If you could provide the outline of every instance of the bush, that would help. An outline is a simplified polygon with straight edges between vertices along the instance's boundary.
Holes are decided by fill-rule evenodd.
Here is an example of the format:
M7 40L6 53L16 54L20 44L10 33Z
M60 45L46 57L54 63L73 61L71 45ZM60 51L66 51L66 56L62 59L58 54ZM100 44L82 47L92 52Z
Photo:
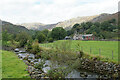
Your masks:
M64 67L58 67L60 68L55 68L48 71L48 76L51 78L65 78L65 77L68 73L65 71L68 70Z
M42 71L43 66L44 68L45 61L43 60L39 63L34 65L35 68L38 69Z
M25 32L23 32L19 33L16 37L16 41L19 42L19 47L24 47L27 43L27 41L32 39L30 35L29 34Z
M38 33L36 38L37 38L39 43L41 43L45 41L46 40L46 36L42 33L40 32Z
M29 51L32 49L32 41L28 41L26 46L26 50Z
M53 38L48 38L48 42L53 42Z
M32 45L32 49L31 52L35 54L36 54L41 51L40 47L39 46L38 40L35 40Z

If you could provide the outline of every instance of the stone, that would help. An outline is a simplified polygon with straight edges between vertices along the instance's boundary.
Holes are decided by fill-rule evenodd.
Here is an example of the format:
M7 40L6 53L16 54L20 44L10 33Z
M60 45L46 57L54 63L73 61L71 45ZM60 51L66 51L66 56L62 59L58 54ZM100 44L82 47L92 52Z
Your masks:
M13 51L18 52L19 52L19 49L17 48Z
M30 66L28 66L28 71L30 74L36 69L34 67Z

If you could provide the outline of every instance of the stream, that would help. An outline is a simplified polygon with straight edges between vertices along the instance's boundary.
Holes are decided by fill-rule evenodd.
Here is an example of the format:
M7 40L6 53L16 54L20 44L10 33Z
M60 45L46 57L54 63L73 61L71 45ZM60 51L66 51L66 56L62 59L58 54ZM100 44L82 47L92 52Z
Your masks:
M45 76L40 74L45 74L52 68L50 67L52 63L51 62L50 60L45 60L45 65L44 63L45 68L44 66L42 69L43 72L39 71L39 70L34 68L33 65L40 63L42 60L41 58L37 59L35 59L35 55L25 51L25 49L21 48L17 48L16 50L15 48L15 53L18 57L19 59L23 60L24 63L28 65L28 69L27 69L30 74L31 77L32 75L32 78L37 78L34 76L39 76L43 77ZM86 79L87 80L96 80L97 77L98 79L98 74L89 72L85 70L75 70L75 69L71 71L65 78L81 78L79 79L84 80L85 77ZM28 57L28 60L25 60L26 57ZM60 67L57 65L55 66L54 67L58 66L56 67ZM30 61L30 65L29 63ZM47 66L45 66L46 64Z

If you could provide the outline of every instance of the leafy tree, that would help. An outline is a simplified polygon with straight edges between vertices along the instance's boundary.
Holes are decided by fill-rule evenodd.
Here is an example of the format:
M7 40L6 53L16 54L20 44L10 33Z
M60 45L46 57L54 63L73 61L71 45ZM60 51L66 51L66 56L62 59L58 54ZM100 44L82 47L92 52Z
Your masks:
M6 30L3 32L2 33L1 37L2 35L2 43L4 46L8 46L10 45L6 42L11 41L13 44L14 36L14 35L10 33L9 34L7 30Z
M40 49L39 44L37 38L32 44L32 48L31 52L35 54L36 54L42 50Z
M48 42L53 42L53 38L48 38Z
M44 34L47 38L47 36L49 32L49 31L50 30L46 29L41 32Z
M8 41L12 39L13 37L13 35L7 32L7 31L6 29L3 33L2 31L2 40L4 41Z
M76 27L80 26L78 23L74 25L73 28L78 28Z
M39 32L36 37L37 40L38 38L38 42L41 43L45 41L46 40L46 36L41 32Z
M51 32L52 31L49 31L47 37L47 38L51 38L52 37Z
M107 22L115 24L116 23L116 19L112 19Z
M27 43L27 41L32 39L30 35L25 32L21 32L20 34L17 34L16 39L19 43L20 41L19 46L20 47L24 47Z
M26 47L26 50L29 51L32 49L32 40L28 40Z
M74 30L70 29L72 30L68 30L67 32L67 36L69 36L73 34L74 32Z
M61 27L55 27L57 28L53 28L51 34L52 38L56 40L59 40L64 39L67 33L66 30Z

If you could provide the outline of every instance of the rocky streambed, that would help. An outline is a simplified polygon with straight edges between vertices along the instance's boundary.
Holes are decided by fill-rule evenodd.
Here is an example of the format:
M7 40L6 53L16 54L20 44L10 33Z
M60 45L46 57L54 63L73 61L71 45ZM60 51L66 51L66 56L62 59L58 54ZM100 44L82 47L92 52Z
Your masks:
M75 69L73 70L69 73L68 74L65 78L79 78L83 79L85 78L87 80L91 80L91 79L93 80L94 77L94 79L101 78L111 78L112 74L115 73L115 77L117 75L118 77L119 68L120 70L120 65L117 65L112 63L104 62L104 63L100 61L97 61L95 58L91 61L85 58L79 58L81 59L81 63L80 70L75 70ZM15 52L18 57L22 60L23 60L26 65L28 65L28 67L26 69L29 73L32 79L33 78L37 78L35 79L44 78L50 78L47 75L48 71L51 70L51 65L52 65L51 61L49 60L45 60L43 66L42 65L41 69L35 67L35 65L43 62L43 59L36 57L36 55L30 53L25 51L22 47L21 49L15 49ZM55 66L52 66L54 69L54 67L58 67L60 66L56 64ZM68 67L70 66L66 66L64 67ZM98 72L99 74L99 75L97 74ZM92 72L94 73L91 73Z

